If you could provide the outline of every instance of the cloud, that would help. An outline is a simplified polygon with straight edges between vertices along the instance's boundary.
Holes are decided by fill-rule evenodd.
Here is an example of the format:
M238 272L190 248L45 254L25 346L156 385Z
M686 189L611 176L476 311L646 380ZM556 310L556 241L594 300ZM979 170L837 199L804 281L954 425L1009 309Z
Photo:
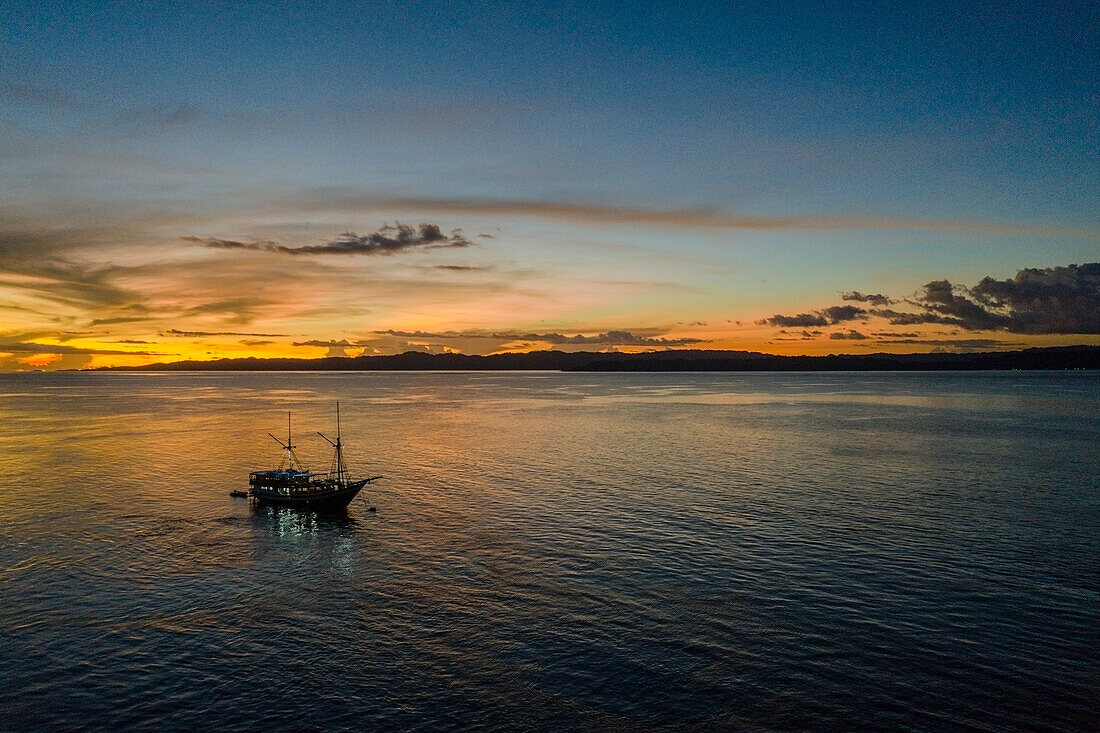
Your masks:
M589 336L580 334L568 336L559 333L509 332L449 332L435 333L419 331L412 332L388 330L380 333L403 338L432 339L471 338L483 338L504 341L530 341L548 343L555 345L603 345L671 347L703 343L703 339L691 338L678 338L650 337L623 330L613 330Z
M944 318L943 322L959 326L968 330L994 330L1006 328L1011 324L1011 318L1007 315L987 310L961 293L946 279L927 283L923 288L923 294L916 299L915 304L926 313Z
M770 325L785 328L802 328L817 327L829 325L829 323L825 316L819 313L814 314L808 313L804 313L793 316L786 316L777 314L765 319L758 321L758 325Z
M189 103L168 103L122 108L105 104L103 99L82 98L74 96L58 87L24 83L1 83L0 88L0 97L15 103L67 111L97 111L101 116L108 115L123 123L132 123L166 125L181 125L199 119L200 109Z
M899 301L880 294L865 295L856 291L842 293L843 300L881 304L902 304L909 307L905 310L879 307L868 310L854 306L833 306L813 312L790 316L776 315L756 323L784 328L825 326L852 320L866 320L870 317L881 318L896 326L939 324L970 331L1003 331L1020 334L1100 334L1100 262L1040 269L1032 268L1019 270L1013 279L998 280L988 276L970 288L953 284L946 279L927 282L915 297ZM849 338L833 333L829 338Z
M784 329L780 329L777 333L781 336L775 339L777 341L809 341L814 340L824 332L816 329L812 331L803 329L798 336L792 337L788 331Z
M778 314L758 321L758 325L769 325L786 328L806 328L826 326L853 320L864 320L869 312L856 306L841 306L833 306L811 313L804 313L793 316L786 316Z
M882 310L873 313L888 318L893 325L935 323L954 326L966 330L999 330L1022 334L1100 334L1100 263L1088 263L1083 265L1037 269L1031 268L1020 270L1014 279L998 280L987 276L972 288L954 285L948 280L931 281L923 286L923 292L909 303L918 309L916 313Z
M258 333L238 332L230 332L222 331L218 332L198 331L185 331L174 329L163 330L157 333L162 337L173 337L196 338L228 336L245 337L273 338L286 337L287 334Z
M832 340L865 340L869 338L868 336L853 329L850 329L846 332L836 332L830 333L829 338Z
M120 275L130 271L129 267L114 265L92 265L74 262L56 250L75 244L93 244L101 241L97 233L76 231L38 232L23 230L0 231L0 283L6 288L24 291L67 306L88 307L100 309L134 304L140 298L136 292L115 285L112 281Z
M268 240L244 241L189 236L181 238L185 241L201 244L212 249L236 249L271 252L290 255L340 254L345 255L390 255L413 249L429 249L469 247L473 244L457 229L445 235L437 224L421 223L417 229L399 222L393 225L385 225L376 231L362 235L351 232L345 232L335 239L321 244L292 247Z
M93 354L66 354L38 353L21 356L4 356L3 352L0 352L0 370L7 371L18 371L30 369L43 370L76 370L86 368L93 360Z
M956 325L956 321L951 318L927 312L910 312L887 309L876 309L869 312L874 316L886 319L892 325L908 326L926 324Z
M865 318L867 310L854 306L832 306L823 310L823 314L828 318L830 323L832 324Z
M131 355L154 356L165 356L166 354L144 351L134 351L94 348L87 348L56 344L43 344L25 341L0 341L0 352L32 354L76 354L99 355Z
M1024 269L1019 271L1014 279L999 281L986 276L969 293L986 309L1006 310L1009 319L1008 330L1013 333L1034 334L1069 333L1100 334L1100 263L1042 269Z
M315 340L293 342L292 346L307 346L329 348L337 347L344 348L360 346L365 344L353 343L345 339L339 340Z
M89 327L104 325L114 325L152 320L150 316L120 316L116 317L91 319L88 324ZM138 305L129 306L132 309L137 309Z
M807 230L916 230L1027 236L1059 236L1092 238L1099 235L1095 229L1046 223L1000 222L981 222L950 220L927 220L886 217L814 216L754 216L733 214L707 209L660 209L565 202L521 200L373 196L328 186L271 201L270 205L286 208L295 207L303 211L348 211L410 209L440 214L530 217L598 224L652 225L683 229Z
M841 300L868 303L874 306L879 307L887 306L893 304L895 301L885 295L879 294L864 294L858 291L849 291L841 294Z
M271 300L259 297L251 298L238 298L214 301L200 304L187 309L186 314L190 316L211 314L222 317L231 322L245 325L255 319L255 312L258 307L270 304Z
M200 118L200 110L192 105L184 103L165 106L149 106L129 108L123 115L123 119L128 122L133 122L150 125L178 126L188 124Z
M56 88L24 83L2 83L0 87L0 96L16 103L25 103L50 107L61 109L73 106L73 100L67 94Z
M72 346L67 344L41 343L34 339L41 338L59 338L59 334L30 332L8 333L6 339L0 342L0 370L49 369L80 369L90 365L94 356L131 356L170 357L176 354L144 350L126 350L114 348ZM150 342L128 339L120 339L113 342L119 344L146 345Z
M360 347L368 347L370 343L364 342L350 342L346 339L336 340L313 340L294 342L292 346L305 346L327 348L328 352L327 356L333 357L348 356L348 349Z
M590 336L579 335L567 336L557 333L523 333L513 338L548 342L555 345L574 344L601 344L623 346L680 346L701 343L702 339L692 338L680 338L650 337L623 330L615 330Z
M889 345L911 344L965 350L983 350L1025 346L1025 342L1004 341L993 339L976 338L972 339L932 339L907 338L892 340L880 340L878 344Z

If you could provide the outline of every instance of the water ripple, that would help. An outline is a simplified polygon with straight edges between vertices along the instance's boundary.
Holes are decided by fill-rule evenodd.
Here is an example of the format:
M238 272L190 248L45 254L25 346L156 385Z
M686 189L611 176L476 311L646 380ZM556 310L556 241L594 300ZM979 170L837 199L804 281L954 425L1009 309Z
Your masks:
M0 728L178 730L194 728L621 730L1090 729L1100 714L1095 650L1100 647L1100 472L1092 454L1100 436L1100 383L1094 373L990 375L375 374L0 375L0 679ZM331 430L331 405L339 397L353 464L388 477L340 518L252 507L227 495L254 469L279 458L262 439L293 410L304 458L317 467L328 459L313 430Z

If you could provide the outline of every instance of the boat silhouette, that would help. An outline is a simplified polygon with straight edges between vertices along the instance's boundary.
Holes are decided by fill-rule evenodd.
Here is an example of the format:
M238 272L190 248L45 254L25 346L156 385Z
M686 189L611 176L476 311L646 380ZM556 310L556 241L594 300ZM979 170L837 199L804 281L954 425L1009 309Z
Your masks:
M303 466L296 456L292 439L290 416L288 411L288 435L285 443L271 433L268 434L283 448L282 462L273 470L255 471L249 474L249 490L247 495L259 503L316 511L333 511L345 509L365 485L383 477L377 476L355 479L350 477L343 455L343 446L340 429L339 404L337 402L337 435L335 441L318 432L334 449L329 472L323 473L311 472Z

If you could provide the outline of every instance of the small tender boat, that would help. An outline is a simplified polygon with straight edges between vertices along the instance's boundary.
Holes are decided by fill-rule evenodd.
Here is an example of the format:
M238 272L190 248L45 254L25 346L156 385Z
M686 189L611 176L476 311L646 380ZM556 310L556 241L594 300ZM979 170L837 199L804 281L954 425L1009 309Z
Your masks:
M283 449L283 457L279 466L272 470L250 472L249 477L249 496L261 503L311 510L332 511L345 509L365 485L383 476L354 479L350 478L342 453L343 446L340 431L339 406L337 402L337 436L334 442L323 434L317 433L333 446L334 453L329 473L314 473L304 468L296 456L291 438L290 417L288 412L288 437L286 443L269 434Z

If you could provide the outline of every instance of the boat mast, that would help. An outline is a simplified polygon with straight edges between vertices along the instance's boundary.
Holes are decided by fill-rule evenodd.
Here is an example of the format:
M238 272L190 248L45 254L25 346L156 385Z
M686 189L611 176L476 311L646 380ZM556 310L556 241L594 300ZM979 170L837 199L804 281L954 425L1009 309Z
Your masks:
M322 433L317 433L334 447L334 454L332 464L330 467L330 476L334 476L337 481L342 484L346 481L347 470L342 453L342 446L340 420L339 402L337 401L336 405L337 411L337 438L335 443Z
M293 451L294 447L292 443L291 420L291 414L288 410L288 438L285 444L275 436L269 433L272 438L284 448L284 455L283 460L279 466L279 470L295 471L301 471L301 466Z

